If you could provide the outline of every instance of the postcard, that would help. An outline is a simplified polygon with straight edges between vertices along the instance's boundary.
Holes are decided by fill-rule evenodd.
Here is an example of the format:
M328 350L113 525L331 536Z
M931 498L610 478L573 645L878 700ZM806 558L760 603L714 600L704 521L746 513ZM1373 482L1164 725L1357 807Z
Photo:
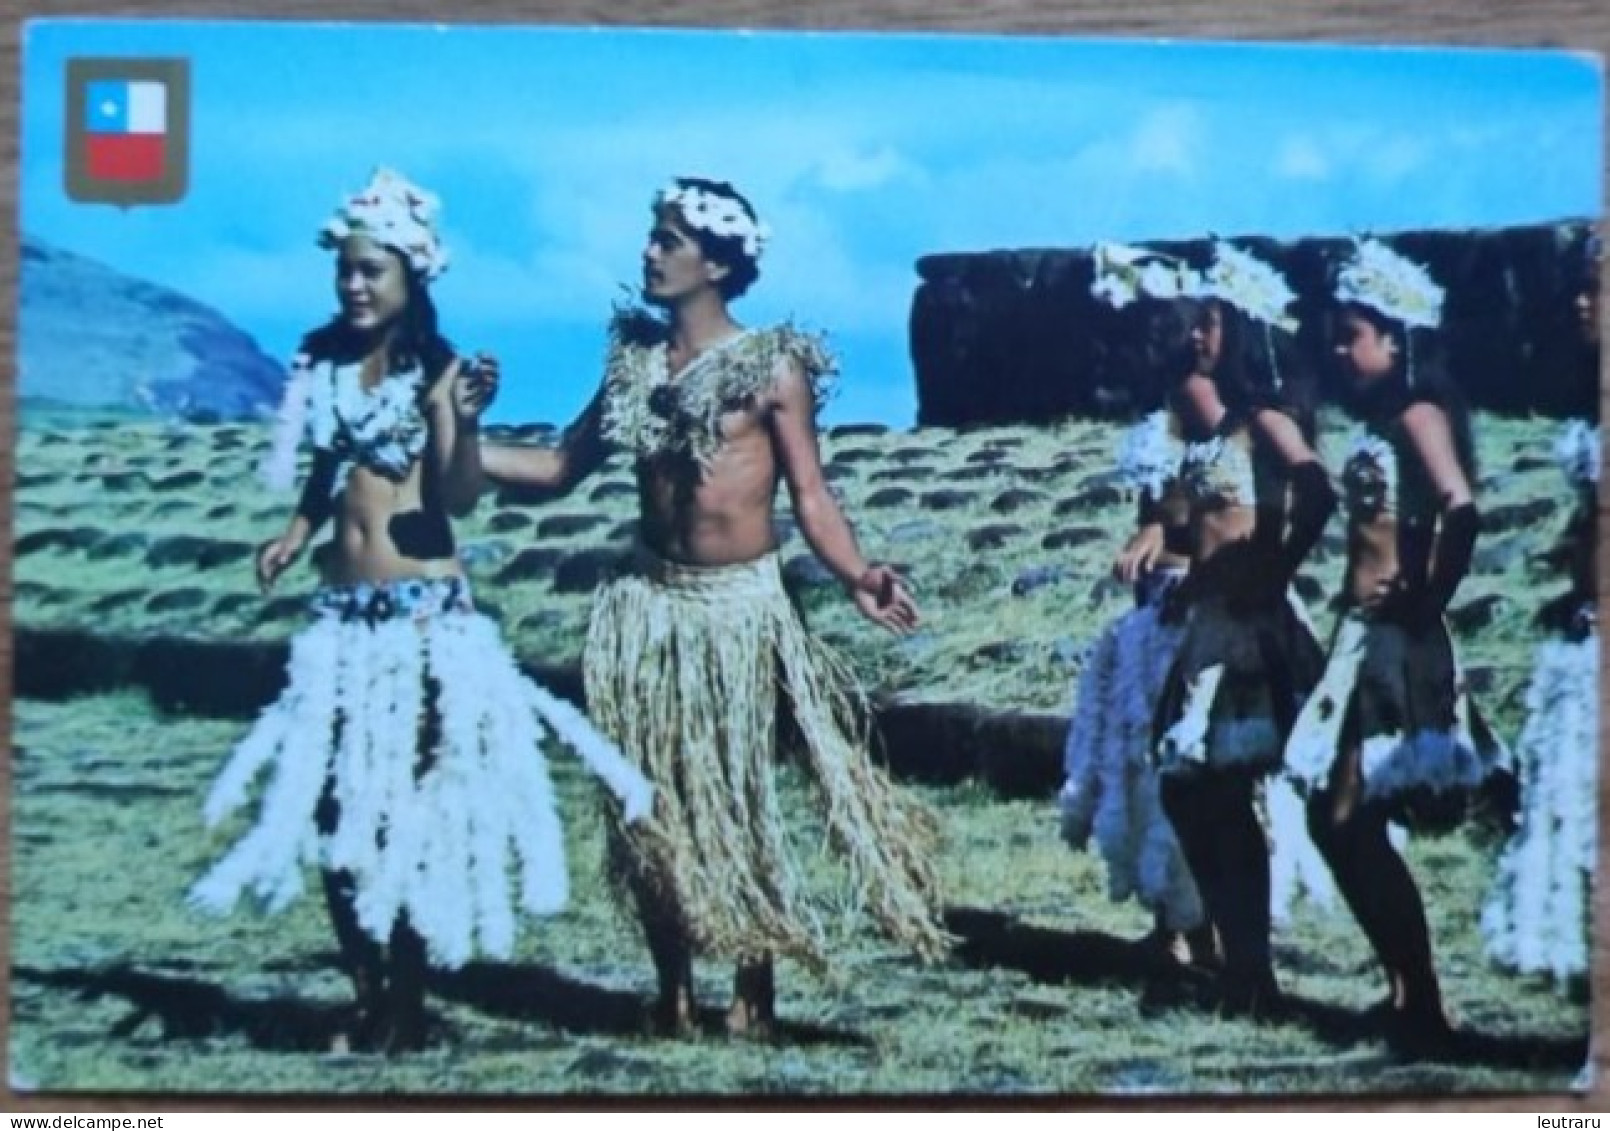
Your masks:
M992 36L41 19L24 26L14 552L9 1086L19 1094L888 1095L1475 1095L1588 1089L1598 755L1596 584L1603 61L1579 53Z

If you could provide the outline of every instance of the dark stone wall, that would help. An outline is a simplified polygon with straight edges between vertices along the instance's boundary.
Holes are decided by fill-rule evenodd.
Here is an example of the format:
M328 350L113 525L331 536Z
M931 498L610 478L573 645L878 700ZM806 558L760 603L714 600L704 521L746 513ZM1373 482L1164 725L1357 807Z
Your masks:
M919 425L955 427L996 424L1044 423L1068 415L1124 419L1158 406L1164 391L1142 356L1143 313L1135 307L1116 312L1089 296L1092 271L1088 249L1020 249L971 254L937 254L920 258L910 323L910 347L917 384ZM1474 406L1506 414L1582 415L1597 412L1596 382L1585 376L1592 363L1576 326L1571 271L1589 221L1569 220L1556 223L1488 230L1406 232L1380 238L1425 266L1446 290L1443 325L1447 366ZM1307 363L1332 387L1329 320L1331 279L1353 244L1349 239L1317 238L1285 242L1256 237L1232 241L1279 267L1299 296L1294 310L1303 323L1297 341ZM1210 258L1210 240L1148 241L1146 245L1202 264Z

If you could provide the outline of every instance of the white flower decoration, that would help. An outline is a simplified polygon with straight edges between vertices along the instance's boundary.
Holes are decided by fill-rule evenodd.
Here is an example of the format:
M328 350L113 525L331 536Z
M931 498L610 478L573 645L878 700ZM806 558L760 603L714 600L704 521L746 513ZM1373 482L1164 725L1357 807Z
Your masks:
M1210 475L1224 453L1226 444L1224 435L1214 435L1203 441L1192 441L1184 443L1179 467L1179 479L1191 496L1198 498L1210 498L1216 493Z
M744 254L752 261L759 260L771 235L769 227L751 216L737 200L696 187L673 182L656 193L654 208L675 207L689 227L723 238L737 238L741 241Z
M1115 309L1122 309L1141 298L1170 299L1194 292L1194 275L1187 267L1170 257L1148 249L1104 241L1094 246L1092 252L1094 276L1091 287L1091 295Z
M429 282L446 271L450 257L436 230L440 202L436 196L413 184L393 170L382 167L375 170L367 187L339 204L336 211L320 230L317 241L321 247L333 248L353 234L363 234L396 251Z
M1168 481L1178 475L1184 445L1172 433L1167 412L1160 410L1149 415L1126 431L1121 438L1116 461L1118 469L1132 488L1150 492L1154 497L1161 495Z
M1354 434L1343 466L1342 481L1344 493L1349 509L1362 517L1369 519L1396 505L1398 485L1398 463L1395 451L1387 440L1366 428L1360 428Z
M1214 261L1199 278L1195 294L1215 297L1236 307L1255 319L1294 333L1299 324L1286 310L1297 297L1282 275L1274 267L1223 240L1214 243Z
M1554 448L1555 459L1570 486L1589 490L1598 483L1601 459L1599 431L1584 420L1573 420L1568 422L1557 439Z
M1357 242L1352 257L1339 273L1336 286L1336 297L1339 302L1363 305L1410 327L1435 328L1440 321L1444 292L1424 268L1400 255L1379 240L1365 239Z

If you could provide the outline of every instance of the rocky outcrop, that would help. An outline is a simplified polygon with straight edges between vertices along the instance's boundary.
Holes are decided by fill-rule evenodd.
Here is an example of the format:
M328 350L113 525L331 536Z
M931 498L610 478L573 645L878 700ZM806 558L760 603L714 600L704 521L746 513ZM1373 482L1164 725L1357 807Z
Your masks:
M920 426L964 427L991 424L1041 424L1067 415L1127 418L1160 404L1162 389L1144 359L1142 313L1134 307L1116 312L1089 296L1092 272L1088 249L1029 249L925 256L916 263L921 279L911 312L910 343L918 395ZM1448 365L1475 407L1506 413L1585 414L1596 405L1596 384L1584 378L1587 360L1572 312L1569 261L1587 226L1586 220L1491 230L1413 232L1383 237L1400 251L1425 264L1447 291L1444 316ZM1303 322L1298 344L1307 361L1333 388L1327 302L1333 271L1352 246L1348 239L1318 238L1285 242L1250 237L1233 241L1280 267L1299 296L1295 311ZM1150 241L1148 245L1200 264L1211 258L1209 240Z

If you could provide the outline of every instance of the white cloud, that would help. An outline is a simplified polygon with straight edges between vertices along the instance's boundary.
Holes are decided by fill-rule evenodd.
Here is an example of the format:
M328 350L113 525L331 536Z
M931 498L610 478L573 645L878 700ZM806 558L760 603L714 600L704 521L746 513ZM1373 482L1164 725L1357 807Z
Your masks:
M1142 118L1128 143L1127 157L1132 168L1139 172L1180 174L1189 174L1198 162L1198 150L1203 128L1202 116L1193 106L1177 104L1164 106L1149 112Z
M1432 148L1416 137L1406 134L1385 133L1359 156L1364 165L1363 175L1372 182L1389 184L1400 182L1425 165Z
M307 310L309 326L335 310L334 283L328 254L308 243L270 253L223 245L170 265L177 270L170 284L246 323L259 318L282 318L293 311Z
M1331 173L1331 165L1320 145L1314 138L1306 136L1290 136L1285 139L1275 157L1272 170L1275 176L1290 180L1319 181L1327 179Z
M796 316L804 323L838 331L883 331L904 325L917 279L908 257L890 255L886 245L875 248L858 248L828 213L804 204L784 206L775 213L774 229L777 233L752 299L745 300L758 316L775 317Z
M831 191L846 192L882 188L901 178L920 177L920 171L892 147L886 145L870 149L841 149L826 154L819 158L813 171L819 184Z

